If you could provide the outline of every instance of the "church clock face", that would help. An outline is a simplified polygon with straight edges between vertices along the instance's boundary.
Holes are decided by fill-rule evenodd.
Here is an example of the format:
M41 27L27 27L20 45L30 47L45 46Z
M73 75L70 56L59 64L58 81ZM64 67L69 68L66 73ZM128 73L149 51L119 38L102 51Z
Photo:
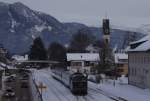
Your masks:
M109 29L105 29L105 34L109 35L107 34L109 34Z
M103 31L104 35L109 35L110 31L109 28L109 19L104 19L103 22Z

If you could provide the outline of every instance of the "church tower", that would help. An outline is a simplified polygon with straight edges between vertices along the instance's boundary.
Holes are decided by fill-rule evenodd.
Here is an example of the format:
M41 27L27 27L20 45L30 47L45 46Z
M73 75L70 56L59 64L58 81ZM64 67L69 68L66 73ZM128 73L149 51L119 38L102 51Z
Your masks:
M110 44L110 27L109 23L110 25L109 19L103 19L102 26L103 40L103 46L100 50L100 54L99 52L100 56L100 66L99 67L101 68L98 69L98 73L105 72L103 73L110 71L114 68L114 64L113 66L114 62L114 58Z
M107 46L105 47L109 47L110 43L110 32L109 19L103 19L103 38L104 44Z

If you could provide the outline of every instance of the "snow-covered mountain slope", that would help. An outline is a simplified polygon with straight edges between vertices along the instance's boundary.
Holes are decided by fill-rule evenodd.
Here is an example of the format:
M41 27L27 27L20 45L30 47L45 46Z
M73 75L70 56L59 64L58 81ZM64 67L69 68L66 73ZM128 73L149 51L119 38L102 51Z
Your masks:
M47 14L41 12L35 11L31 9L25 5L19 2L18 2L11 4L0 2L0 44L1 44L12 53L25 53L29 50L30 46L35 38L39 36L43 39L44 42L46 47L52 42L55 41L59 42L63 44L67 44L69 43L72 36L74 34L80 29L88 29L92 35L96 35L97 39L101 39L102 37L102 32L101 28L93 27L89 27L83 24L77 23L63 23L59 21L53 17ZM133 31L126 31L118 29L113 29L111 35L112 33L112 46L114 46L118 43L118 47L121 48L125 46L125 41L127 38L125 39L124 37L131 34L128 33ZM137 37L141 36L141 33L134 32L133 32Z

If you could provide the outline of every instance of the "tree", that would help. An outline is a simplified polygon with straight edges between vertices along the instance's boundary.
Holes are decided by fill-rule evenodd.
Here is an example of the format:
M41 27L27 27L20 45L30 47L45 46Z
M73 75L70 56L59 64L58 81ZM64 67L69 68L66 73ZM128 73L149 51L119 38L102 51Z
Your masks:
M114 68L114 57L112 51L112 49L103 42L101 41L97 41L95 45L95 46L99 47L99 53L100 59L99 64L94 67L95 70L99 73L104 73L108 74L108 72L112 71Z
M47 52L42 41L40 37L37 37L33 42L33 46L32 44L30 50L29 55L29 59L32 60L47 60Z
M139 36L138 33L134 32L127 31L125 35L124 36L123 44L122 49L125 49L128 45L129 47L130 43L137 40Z
M104 44L102 40L96 40L95 42L94 40L93 46L99 48L103 48L104 46Z
M60 66L65 67L63 66L67 66L65 65L67 60L66 53L66 48L62 45L60 43L54 42L52 43L51 43L48 49L48 54L49 60L56 61L57 61L61 62Z
M81 29L76 33L78 34L74 34L72 38L71 42L69 46L69 52L82 52L80 53L86 52L86 47L91 43L92 43L95 38L95 37L91 35L91 31L87 29Z

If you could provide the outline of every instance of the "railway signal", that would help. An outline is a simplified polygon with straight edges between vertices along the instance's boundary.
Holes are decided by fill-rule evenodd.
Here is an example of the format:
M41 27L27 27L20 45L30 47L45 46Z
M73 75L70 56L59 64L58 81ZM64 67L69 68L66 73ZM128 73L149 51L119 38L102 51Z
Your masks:
M42 94L44 89L45 91L47 87L41 82L40 82L38 86L38 89L40 90L41 96Z

